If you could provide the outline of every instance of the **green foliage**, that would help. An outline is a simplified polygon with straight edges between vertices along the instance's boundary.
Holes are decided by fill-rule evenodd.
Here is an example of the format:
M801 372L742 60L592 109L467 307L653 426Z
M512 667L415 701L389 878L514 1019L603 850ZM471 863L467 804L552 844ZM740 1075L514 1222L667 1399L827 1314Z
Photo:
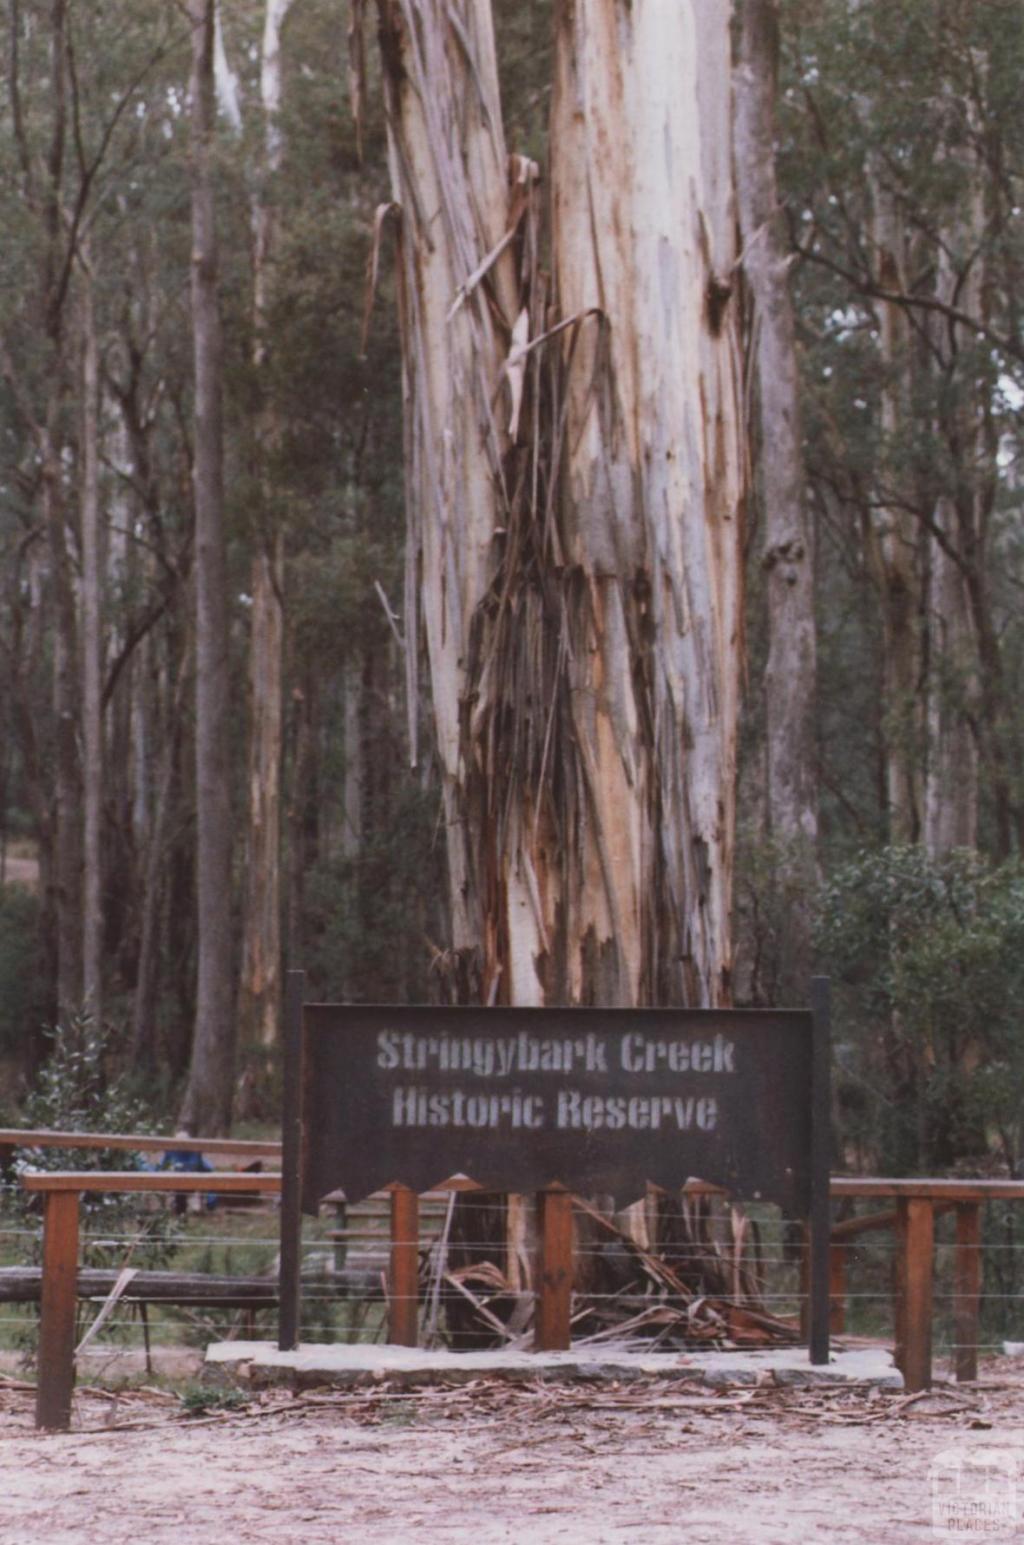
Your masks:
M74 1132L143 1133L156 1131L154 1115L147 1103L134 1093L126 1076L116 1070L116 1045L113 1031L84 1012L71 1016L46 1034L51 1050L22 1109L24 1126ZM154 1268L169 1260L178 1233L170 1210L162 1201L154 1210L151 1199L139 1195L83 1194L81 1205L88 1237L85 1246L86 1263L93 1266L119 1265L127 1252L125 1242L103 1240L103 1235L138 1234L139 1240L130 1252L133 1265ZM149 1167L143 1154L117 1149L21 1149L16 1152L16 1169L54 1170L139 1171ZM34 1210L34 1198L24 1203L27 1212Z
M428 949L423 937L435 931L433 908L443 891L442 857L433 841L437 799L402 777L396 789L382 790L380 820L368 828L355 855L324 856L308 876L306 919L307 967L318 994L361 1002L415 1002L429 999ZM397 770L402 768L401 747L393 745L389 753Z
M737 833L735 880L735 926L738 943L739 991L745 1006L781 1006L786 1000L783 984L786 943L794 909L800 908L806 917L812 917L817 885L814 852L805 841L786 842L767 836L751 823L743 823Z
M799 338L806 467L817 519L819 736L822 752L821 827L826 864L850 856L851 844L884 840L887 792L882 764L886 744L910 748L917 773L923 775L929 747L918 703L887 701L883 675L885 594L875 543L895 517L912 519L920 583L926 584L927 540L939 499L956 499L962 525L957 547L971 590L975 629L988 628L1005 663L981 665L991 695L981 723L969 682L944 669L936 619L922 605L912 623L922 658L921 685L944 693L982 745L981 845L1010 851L1005 818L1000 831L992 790L998 778L1019 811L1022 718L1017 695L1000 687L1017 679L1021 657L1019 452L1021 413L1012 406L1024 384L1017 293L1024 238L1016 187L1024 149L1020 118L1010 105L1024 69L1024 11L1011 0L936 0L933 5L904 0L784 0L779 10L783 48L779 101L779 181L787 222L798 256L792 274ZM909 342L893 359L885 351L886 309L879 299L879 215L882 196L898 221L904 258L898 287L914 299L903 311ZM985 299L977 313L991 332L953 328L933 307L944 268L956 274L959 302L971 309L970 286L983 282ZM984 451L972 446L964 425L983 424ZM897 390L901 411L882 413L882 392Z
M895 847L864 853L835 872L821 899L819 946L836 983L837 1090L844 1139L888 1172L907 1173L983 1158L993 1150L1013 1168L1021 1155L1020 1108L1024 1085L1024 872L1017 863L994 867L978 854L963 851L935 860L918 847Z
M153 1132L153 1115L116 1066L116 1041L112 1029L84 1012L70 1016L47 1033L50 1053L38 1073L36 1082L24 1105L24 1118L27 1126L86 1132ZM37 1168L145 1169L141 1156L130 1153L120 1154L105 1150L74 1150L72 1166L68 1155L52 1149L45 1158L58 1162L39 1162Z

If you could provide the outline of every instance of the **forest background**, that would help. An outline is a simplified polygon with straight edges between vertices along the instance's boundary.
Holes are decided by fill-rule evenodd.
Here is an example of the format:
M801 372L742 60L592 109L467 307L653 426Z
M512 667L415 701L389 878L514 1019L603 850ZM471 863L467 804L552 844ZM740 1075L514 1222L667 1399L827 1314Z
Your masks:
M384 113L396 78L386 44L398 0L378 6L382 54L363 6L321 0L222 0L216 16L205 0L8 0L0 121L0 1036L13 1108L47 1054L46 1026L103 1022L111 1067L204 1131L274 1114L282 963L307 970L314 996L359 1001L500 1000L511 988L458 939L448 875L449 792L409 595L403 422L402 283ZM750 468L742 508L742 637L735 845L727 854L732 926L715 983L691 997L756 1005L802 1000L812 967L836 979L836 1092L843 1158L859 1167L1018 1166L1024 1045L1022 598L1024 541L1019 488L1024 372L1020 299L1024 245L1024 13L1011 0L743 0L734 19L735 214L742 251L723 291L745 367L738 425ZM545 227L557 34L572 6L493 0L497 60L507 149L536 168L536 229ZM798 476L786 488L763 355L773 274L790 292ZM684 990L643 973L636 1001L680 1001ZM12 878L23 854L39 861L37 887ZM781 775L791 780L790 817L779 816Z

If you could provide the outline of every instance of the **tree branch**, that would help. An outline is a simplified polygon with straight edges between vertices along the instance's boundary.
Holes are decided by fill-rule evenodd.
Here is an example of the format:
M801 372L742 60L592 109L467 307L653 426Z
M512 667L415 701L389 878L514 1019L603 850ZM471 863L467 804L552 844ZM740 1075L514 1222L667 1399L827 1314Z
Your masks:
M794 239L794 248L802 258L827 269L843 279L860 293L911 310L915 308L940 314L975 331L1012 358L1024 365L1024 344L997 332L981 319L933 296L916 295L900 290L888 290L852 272L836 261L822 253L809 250Z

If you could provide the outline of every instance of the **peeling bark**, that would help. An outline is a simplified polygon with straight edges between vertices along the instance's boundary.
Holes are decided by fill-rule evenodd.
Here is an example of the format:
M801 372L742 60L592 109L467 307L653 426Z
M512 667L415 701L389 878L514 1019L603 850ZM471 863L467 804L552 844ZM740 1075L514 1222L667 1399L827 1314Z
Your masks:
M567 968L572 997L586 1001L592 972L605 1002L728 1003L732 960L730 936L737 717L741 647L741 519L745 477L737 307L732 297L736 252L732 177L729 19L726 7L599 0L585 8L565 2L558 10L552 145L554 271L562 316L590 316L563 348L568 371L561 510L564 562L579 578L568 600L572 726L582 766L581 831L564 904L572 918Z
M507 175L488 6L435 0L379 0L394 196L401 209L400 262L407 433L407 636L415 662L417 604L422 614L440 759L451 890L450 994L465 1001L718 1004L729 1000L736 723L740 651L740 527L744 480L739 347L731 288L736 257L732 200L728 14L686 2L674 8L616 0L559 9L552 135L554 297L540 272L532 167L514 160Z
M403 337L408 537L406 603L410 697L415 702L419 620L426 635L449 867L453 992L468 999L491 996L498 988L493 916L485 914L477 845L467 806L469 776L460 721L473 696L469 673L470 627L495 575L497 532L503 524L503 468L508 437L491 406L517 309L514 259L507 247L472 288L469 282L507 233L510 205L490 6L468 0L378 0L393 194L401 209L400 298Z

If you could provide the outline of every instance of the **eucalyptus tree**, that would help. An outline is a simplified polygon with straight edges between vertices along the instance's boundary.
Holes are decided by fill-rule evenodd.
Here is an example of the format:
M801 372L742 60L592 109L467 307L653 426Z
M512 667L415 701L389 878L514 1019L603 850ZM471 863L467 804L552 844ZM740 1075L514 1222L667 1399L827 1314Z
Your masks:
M809 468L824 522L826 565L834 571L837 538L858 585L872 590L863 612L880 626L861 634L862 669L875 680L874 704L861 698L860 720L844 740L845 791L851 791L849 747L878 751L878 803L891 838L926 841L935 850L974 838L1004 857L1020 844L1024 820L1019 777L1021 718L1010 682L1017 637L1019 557L1015 490L1024 351L1017 297L1022 250L1019 195L1024 149L1014 107L1024 52L1024 27L1019 7L998 0L984 8L949 0L925 10L909 5L813 5L787 0L784 10L788 79L784 99L784 185L798 263L795 271L804 354ZM828 718L840 712L830 674ZM875 826L866 800L856 815ZM825 777L837 787L826 749Z
M451 911L450 992L484 1002L727 1003L731 988L730 917L741 624L740 534L744 476L731 146L728 12L687 3L557 6L550 150L552 290L545 289L536 208L537 167L505 150L490 8L482 4L443 7L434 0L380 0L378 7L398 231L404 361L409 555L405 606L411 699L422 616L444 801Z
M100 655L96 509L97 361L85 274L88 264L101 281L107 256L97 232L116 173L126 174L138 152L146 90L178 38L173 18L140 19L129 5L71 7L58 0L51 5L17 3L10 6L0 188L5 228L16 235L5 247L5 286L0 301L0 364L18 446L9 462L27 494L25 538L15 559L19 580L31 569L28 585L11 594L11 681L38 842L46 908L52 920L52 962L56 1004L66 1011L80 1006L83 989L83 946L88 939L88 989L95 1003L99 995L97 898L102 894L97 784L100 776L97 682ZM88 898L83 892L83 698L88 704ZM84 422L71 408L81 378L76 360L84 335L88 410ZM36 676L44 660L53 672L49 710L39 713ZM93 27L109 48L91 48ZM89 548L85 574L80 569L84 538Z

